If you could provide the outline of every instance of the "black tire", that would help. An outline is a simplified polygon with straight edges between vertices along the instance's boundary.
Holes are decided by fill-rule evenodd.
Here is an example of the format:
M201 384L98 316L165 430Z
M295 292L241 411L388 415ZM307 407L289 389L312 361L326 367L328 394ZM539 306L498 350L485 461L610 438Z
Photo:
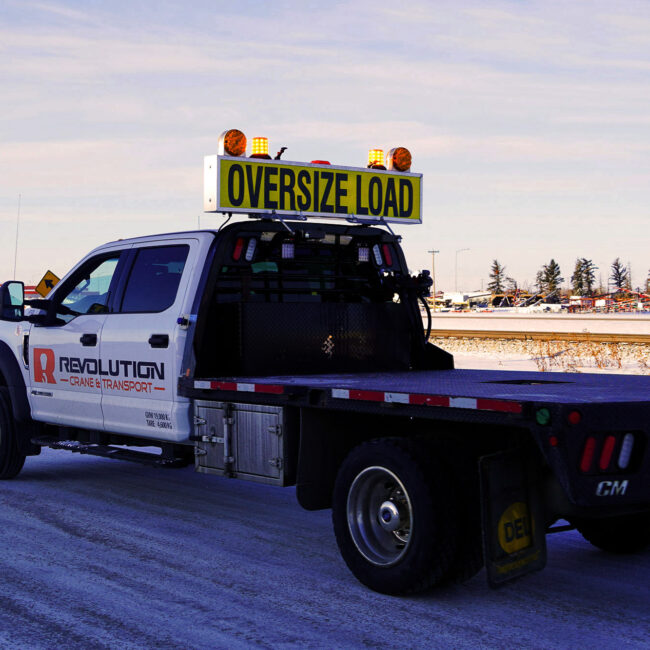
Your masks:
M650 512L628 515L604 519L575 519L571 522L588 542L600 549L611 553L622 554L630 554L640 552L650 546Z
M18 475L24 464L26 456L19 452L16 436L15 422L13 416L9 395L6 387L0 387L0 479L11 479Z
M428 458L422 447L408 440L384 439L367 442L352 450L340 468L334 488L332 514L335 534L342 557L351 571L360 582L378 592L388 594L414 593L426 590L444 582L454 566L457 550L457 509L447 470L434 459Z

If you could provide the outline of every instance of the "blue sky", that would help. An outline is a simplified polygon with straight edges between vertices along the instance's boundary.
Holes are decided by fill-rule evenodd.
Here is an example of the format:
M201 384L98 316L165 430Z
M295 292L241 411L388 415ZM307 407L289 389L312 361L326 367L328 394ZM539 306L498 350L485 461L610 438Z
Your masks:
M454 289L456 250L470 248L458 255L458 285L473 290L486 283L492 258L497 258L520 283L534 281L537 270L554 256L568 282L576 257L591 257L606 281L614 257L631 263L635 287L644 281L650 267L650 2L394 2L224 1L162 2L40 2L0 0L0 237L6 252L0 259L0 280L11 277L19 193L21 202L17 276L31 284L48 268L62 275L91 248L113 238L196 228L202 205L202 158L216 151L219 132L236 126L250 136L267 135L272 150L287 146L287 160L327 159L343 165L363 165L370 147L407 146L413 153L413 170L424 174L424 224L400 229L412 270L431 265L430 248L439 249L435 270L440 288ZM201 214L202 227L218 226L221 217Z

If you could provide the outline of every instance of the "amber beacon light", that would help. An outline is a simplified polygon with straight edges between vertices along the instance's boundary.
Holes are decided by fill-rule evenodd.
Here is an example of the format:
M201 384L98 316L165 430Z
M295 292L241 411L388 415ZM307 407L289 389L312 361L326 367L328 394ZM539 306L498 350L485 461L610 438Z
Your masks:
M251 158L256 158L269 159L271 158L268 152L268 138L264 137L254 137L252 140L252 145Z
M388 170L393 170L405 172L409 171L411 167L412 158L409 150L403 147L398 147L391 149L387 155L387 166Z
M382 149L370 149L368 155L368 168L373 168L386 169L383 165L384 159L383 161L384 154Z
M230 129L222 133L219 139L219 155L240 156L244 156L246 151L247 141L246 137L242 131L235 129Z

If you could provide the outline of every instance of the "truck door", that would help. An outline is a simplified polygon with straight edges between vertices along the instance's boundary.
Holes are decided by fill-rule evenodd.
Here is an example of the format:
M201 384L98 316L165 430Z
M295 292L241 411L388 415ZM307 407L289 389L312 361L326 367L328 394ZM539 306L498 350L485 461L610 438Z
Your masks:
M98 356L100 336L118 274L119 264L122 253L118 251L95 256L82 263L57 289L52 298L55 313L52 324L32 327L29 340L30 352L30 399L33 417L56 424L95 429L103 429L103 418L101 408L101 377Z
M196 263L198 241L194 239L152 245L148 243L137 244L132 248L113 312L107 316L102 331L100 354L102 366L108 373L102 380L102 408L106 430L114 432L173 441L187 440L190 429L189 399L177 396L177 385L186 333L179 323L191 271Z

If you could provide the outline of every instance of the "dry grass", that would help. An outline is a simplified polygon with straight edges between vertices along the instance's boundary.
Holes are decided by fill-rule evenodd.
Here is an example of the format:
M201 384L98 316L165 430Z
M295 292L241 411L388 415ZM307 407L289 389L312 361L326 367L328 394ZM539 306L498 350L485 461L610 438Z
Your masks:
M557 371L563 372L618 371L622 369L637 374L650 375L650 344L606 343L583 341L577 342L504 339L446 338L432 338L431 342L452 353L473 354L498 358L505 355L516 355L533 361L539 370L544 372Z

